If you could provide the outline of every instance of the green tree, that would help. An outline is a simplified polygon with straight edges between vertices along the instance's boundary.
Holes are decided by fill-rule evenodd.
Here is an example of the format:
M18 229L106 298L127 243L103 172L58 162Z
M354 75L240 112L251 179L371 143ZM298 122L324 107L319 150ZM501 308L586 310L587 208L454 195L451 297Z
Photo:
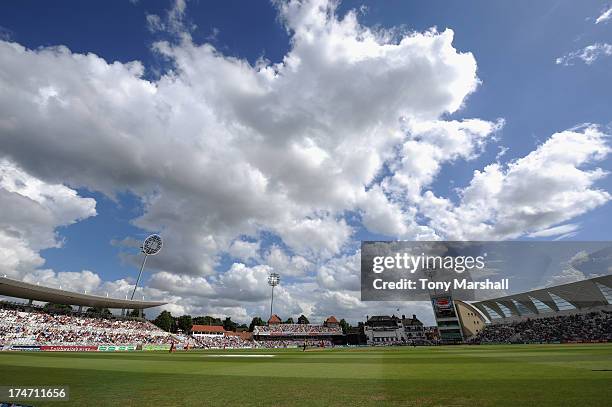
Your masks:
M237 323L231 320L231 317L226 317L226 318L223 323L223 326L226 331L235 331L236 329Z
M249 332L253 332L255 326L264 326L265 324L261 317L257 316L253 318L248 328Z
M50 303L45 304L43 308L47 311L52 312L61 312L63 313L68 312L72 312L72 309L73 310L71 305L65 304L54 303L48 302Z
M345 334L347 334L347 333L352 327L345 319L341 319L339 323L340 327L342 328L342 332Z
M140 317L140 311L138 309L134 309L130 311L129 311L127 315L127 316L132 317L136 317L136 318ZM143 311L142 317L145 318L145 315Z
M179 317L178 317L176 322L177 326L177 328L181 330L184 333L188 333L190 332L193 325L192 317L189 315L183 315Z
M91 307L86 310L86 314L90 314L98 316L110 316L112 315L111 311L107 308L99 307Z
M220 318L215 318L211 316L201 316L193 318L193 324L202 325L222 326L223 324Z
M289 324L293 324L295 323L292 317L290 317L283 323Z
M302 314L298 319L298 324L308 324L310 323L307 317Z
M156 318L153 322L153 323L161 329L165 331L169 332L173 329L174 321L172 315L169 311L162 311Z

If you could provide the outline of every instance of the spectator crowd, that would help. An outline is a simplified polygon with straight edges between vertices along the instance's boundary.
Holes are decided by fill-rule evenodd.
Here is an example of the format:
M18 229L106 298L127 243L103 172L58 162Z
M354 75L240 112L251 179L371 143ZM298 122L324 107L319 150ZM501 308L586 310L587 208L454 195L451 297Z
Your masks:
M274 349L283 348L302 347L305 342L307 347L317 347L326 348L334 346L332 342L328 340L283 340L260 340L256 342L257 346L263 348Z
M303 336L314 335L323 335L327 334L332 335L342 335L342 329L338 326L331 326L308 324L273 324L266 326L255 326L253 333L255 335L277 335L298 336L305 335Z
M180 343L193 348L217 349L254 348L277 348L302 347L305 342L308 347L333 347L330 336L343 334L340 327L308 324L274 324L267 326L254 326L253 337L226 331L223 335L197 335L192 336L169 333L144 320L112 317L96 317L84 314L73 313L55 314L41 309L5 306L0 306L0 347L4 345L53 345L76 346L105 345L158 345ZM563 315L529 319L509 323L488 325L469 342L476 343L543 343L612 341L612 312L603 310L584 314ZM377 345L397 345L406 343L386 342Z
M0 308L0 345L68 345L72 346L83 345L102 345L149 344L167 344L178 341L173 335L160 329L147 321L139 320L98 318L71 314L52 314L41 311L26 311Z
M576 342L612 341L612 312L605 311L582 314L567 315L525 320L507 324L493 324L486 327L471 341L477 343L541 343Z
M96 317L73 313L54 314L41 309L26 309L22 307L7 307L0 308L0 345L52 345L75 346L110 345L137 345L181 343L193 348L217 349L256 348L277 348L300 347L306 343L310 347L331 347L333 342L326 340L293 340L284 338L255 341L227 333L223 335L199 336L174 335L160 329L151 323L144 320ZM256 327L256 329L277 334L312 335L323 333L342 333L339 329L316 325L281 324L274 326Z
M257 345L252 341L246 340L238 336L220 335L213 336L195 336L191 338L194 342L194 347L208 349L226 349L249 348L253 348Z

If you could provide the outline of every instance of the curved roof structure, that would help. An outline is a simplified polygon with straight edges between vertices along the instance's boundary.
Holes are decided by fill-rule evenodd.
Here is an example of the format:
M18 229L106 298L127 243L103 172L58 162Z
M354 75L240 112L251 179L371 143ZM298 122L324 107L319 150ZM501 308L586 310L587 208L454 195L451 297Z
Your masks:
M88 294L83 294L55 288L46 287L11 279L4 277L0 277L0 295L31 300L73 305L121 309L144 309L162 305L166 302L127 300Z
M483 301L476 302L471 304L484 314L491 322L505 322L509 320L528 318L546 317L561 313L580 313L600 309L612 309L612 274L571 283L539 289Z

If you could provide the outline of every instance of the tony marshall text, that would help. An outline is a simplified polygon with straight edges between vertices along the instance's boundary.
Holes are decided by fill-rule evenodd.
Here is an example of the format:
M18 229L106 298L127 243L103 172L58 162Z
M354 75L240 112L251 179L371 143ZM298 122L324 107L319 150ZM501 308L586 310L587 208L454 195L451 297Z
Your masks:
M381 279L377 279L373 280L373 287L377 290L440 290L449 291L450 289L457 290L461 289L466 290L505 290L509 289L509 283L507 278L496 281L492 281L487 278L483 281L470 281L467 279L460 279L456 278L451 281L434 281L424 278L413 280L403 278L396 281L385 281Z

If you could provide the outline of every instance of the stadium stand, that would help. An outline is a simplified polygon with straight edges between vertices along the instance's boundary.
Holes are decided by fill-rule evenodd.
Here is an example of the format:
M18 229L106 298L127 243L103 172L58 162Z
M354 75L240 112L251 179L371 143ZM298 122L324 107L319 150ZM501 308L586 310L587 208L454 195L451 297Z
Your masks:
M267 326L255 326L253 332L253 337L258 347L269 348L278 348L299 347L305 345L311 347L329 347L338 344L345 343L343 332L336 318L332 316L326 319L323 324L302 324L280 323L280 319L277 315L272 315Z
M264 340L256 341L256 346L258 347L271 349L286 348L291 348L300 347L305 344L309 347L319 347L324 348L336 346L333 342L329 340L290 340L282 339L280 340Z
M193 325L191 331L191 337L193 340L195 347L209 349L226 349L249 348L257 347L257 344L252 341L252 334L248 332L244 332L238 333L230 331L226 331L222 326L206 325Z
M257 344L252 341L246 340L239 336L229 335L221 335L223 336L211 337L194 337L195 345L196 348L213 349L229 349L252 348L257 347Z
M255 326L253 334L256 335L297 336L310 335L341 335L343 330L338 326L329 326L309 324L273 324L275 325L261 326Z
M469 342L476 343L498 343L565 343L588 342L612 342L612 312L603 310L600 311L581 314L554 316L543 318L531 319L503 324L492 324L487 326Z
M523 320L540 316L555 316L594 312L603 310L612 311L612 274L610 274L574 282L553 286L472 303L471 306L475 307L490 321L494 323L498 322L505 323Z
M0 310L0 345L65 345L70 346L142 344L167 344L180 341L175 336L144 320L107 318L95 317L73 314L52 314L40 309L22 308L8 304L2 304Z

